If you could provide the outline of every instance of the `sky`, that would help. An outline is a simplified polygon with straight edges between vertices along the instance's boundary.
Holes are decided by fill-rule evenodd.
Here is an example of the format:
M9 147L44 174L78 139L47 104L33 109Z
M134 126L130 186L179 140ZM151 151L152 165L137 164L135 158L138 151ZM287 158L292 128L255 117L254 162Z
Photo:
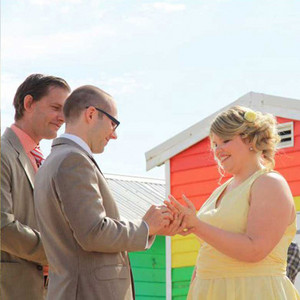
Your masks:
M160 178L165 178L164 167L158 167L146 172L145 153L170 138L251 91L296 99L300 99L300 1L279 0L208 0L128 1L74 0L25 0L19 1L1 0L1 133L13 123L14 112L12 101L17 88L30 73L42 73L66 78L72 89L88 84L95 85L112 95L117 102L120 125L117 131L119 139L110 141L103 154L94 156L104 173ZM42 141L41 147L46 156L50 153L51 141ZM61 127L59 134L64 133Z

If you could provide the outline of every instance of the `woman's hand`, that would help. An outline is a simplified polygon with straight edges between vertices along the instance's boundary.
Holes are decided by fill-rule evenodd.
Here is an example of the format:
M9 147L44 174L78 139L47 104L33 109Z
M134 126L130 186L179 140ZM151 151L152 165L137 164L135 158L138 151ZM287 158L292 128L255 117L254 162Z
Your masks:
M182 195L182 199L186 202L186 206L184 206L177 201L172 195L169 195L169 198L170 202L166 201L164 202L170 210L174 213L179 213L183 214L183 221L185 224L186 228L179 234L186 235L193 232L193 228L197 225L198 221L198 219L196 213L196 209L192 202L184 195Z
M181 213L173 212L172 210L173 219L169 225L161 229L156 233L157 235L172 236L179 234L186 228L186 226L183 220L184 215Z

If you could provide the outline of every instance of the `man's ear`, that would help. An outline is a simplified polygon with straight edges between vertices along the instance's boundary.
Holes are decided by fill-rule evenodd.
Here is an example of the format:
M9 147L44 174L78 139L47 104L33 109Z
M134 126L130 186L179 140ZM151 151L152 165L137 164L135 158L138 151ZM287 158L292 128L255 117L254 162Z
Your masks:
M85 118L88 123L89 123L94 120L93 119L95 116L95 109L92 107L90 107L86 109L85 112Z
M32 96L30 95L26 95L24 98L24 110L28 112L32 111L33 107L33 105L34 101Z

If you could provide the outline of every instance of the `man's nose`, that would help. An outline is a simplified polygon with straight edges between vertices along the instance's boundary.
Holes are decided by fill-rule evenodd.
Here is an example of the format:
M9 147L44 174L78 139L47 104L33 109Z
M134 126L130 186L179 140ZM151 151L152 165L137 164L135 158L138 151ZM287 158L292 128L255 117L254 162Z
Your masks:
M63 123L64 122L65 122L63 111L61 110L58 114L58 120Z
M115 130L114 130L111 135L110 138L113 139L117 139L117 134Z

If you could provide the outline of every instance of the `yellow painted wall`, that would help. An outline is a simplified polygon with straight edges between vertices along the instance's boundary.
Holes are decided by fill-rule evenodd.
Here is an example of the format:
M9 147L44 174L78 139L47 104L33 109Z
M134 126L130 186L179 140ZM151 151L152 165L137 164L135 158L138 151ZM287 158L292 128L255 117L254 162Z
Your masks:
M199 242L195 235L192 235L194 234L185 237L178 235L177 235L171 238L172 260L172 268L185 267L190 266L194 266L195 264L199 248Z
M300 211L300 196L296 196L298 197L294 197L294 200L297 212L298 211Z

